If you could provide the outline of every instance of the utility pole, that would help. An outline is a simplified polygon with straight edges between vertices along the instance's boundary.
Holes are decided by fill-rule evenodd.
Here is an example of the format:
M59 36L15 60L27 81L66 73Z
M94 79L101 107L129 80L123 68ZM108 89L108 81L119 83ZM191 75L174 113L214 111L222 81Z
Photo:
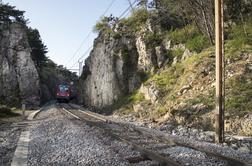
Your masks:
M222 16L223 0L215 0L215 44L216 50L215 48L216 60L216 98L215 123L215 134L216 132L215 138L215 142L219 143L223 143L224 141L224 113L223 86L223 37L223 18Z

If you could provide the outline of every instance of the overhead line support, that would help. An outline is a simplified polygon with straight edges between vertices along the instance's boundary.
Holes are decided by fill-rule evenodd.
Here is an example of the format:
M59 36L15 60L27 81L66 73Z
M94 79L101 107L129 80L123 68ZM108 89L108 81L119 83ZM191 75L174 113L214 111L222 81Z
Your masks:
M223 0L215 0L215 42L216 68L216 101L215 120L215 131L216 135L215 136L215 142L219 143L223 143L224 141L224 110L223 81L223 26L222 10L223 6Z

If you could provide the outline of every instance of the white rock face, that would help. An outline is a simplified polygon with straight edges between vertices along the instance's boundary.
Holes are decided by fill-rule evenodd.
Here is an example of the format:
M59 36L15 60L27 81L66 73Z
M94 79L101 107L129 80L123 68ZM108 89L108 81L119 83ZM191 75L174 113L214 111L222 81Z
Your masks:
M82 89L82 101L85 105L92 106L99 108L109 105L113 104L120 97L136 89L139 85L139 79L137 75L137 58L138 58L136 50L131 42L125 39L123 40L118 40L108 37L100 36L95 40L94 44L94 48L91 53L88 59L86 60L82 78L80 85Z
M156 87L156 85L154 84L148 85L146 86L142 84L140 90L141 93L143 93L146 100L150 100L153 104L156 103L160 92L159 91Z
M144 30L153 33L153 31L147 22L147 27L142 27L143 34L139 34L135 36L116 38L116 39L106 34L100 34L96 40L95 40L93 49L88 59L86 60L85 65L80 83L80 86L82 90L80 97L80 102L87 106L93 106L97 108L101 108L112 104L121 97L139 88L141 84L141 75L146 74L146 72L150 72L154 73L157 69L162 67L166 63L168 63L164 45L151 48L148 48L144 39ZM153 103L157 92L154 90L149 93L153 93L152 97Z
M38 74L33 61L31 58L31 49L29 45L25 30L23 26L18 24L11 24L9 28L5 28L0 39L0 90L1 88L0 95L0 99L4 100L11 104L15 100L20 100L27 103L29 105L38 105L40 100L39 95L39 79Z
M136 39L136 44L137 50L140 56L139 55L138 62L138 68L141 70L147 71L150 69L148 68L152 66L151 54L150 56L147 52L147 50L146 45L141 36L138 36Z

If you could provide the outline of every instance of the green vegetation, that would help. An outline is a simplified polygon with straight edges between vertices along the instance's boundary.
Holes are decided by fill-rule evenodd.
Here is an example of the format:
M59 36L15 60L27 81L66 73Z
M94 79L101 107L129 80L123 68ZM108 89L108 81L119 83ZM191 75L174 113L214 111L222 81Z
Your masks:
M145 25L146 21L150 18L150 13L145 9L137 9L139 10L135 10L129 18L120 20L120 25L122 29L122 33L125 33L126 30L126 33L136 33L140 31L141 31L142 26Z
M154 81L156 84L160 89L163 93L166 92L168 92L172 90L173 88L173 86L177 81L178 76L175 72L174 74L174 69L180 67L180 65L176 65L176 67L174 68L168 69L168 70L163 72L158 75L155 75L152 77L150 82Z
M138 71L138 76L140 77L141 81L141 82L145 82L146 81L150 78L151 74L148 72L142 71Z
M144 100L144 98L143 94L138 91L134 91L134 92L128 95L121 98L113 104L105 109L113 110L120 109L118 108L124 107L124 111L125 110L129 112L133 111L132 110L132 104L139 102Z
M167 38L173 41L171 42L174 42L174 44L185 43L190 39L198 35L199 32L198 32L197 28L193 25L188 25L180 29L178 28L174 30L169 31L168 35L167 33Z
M149 13L147 10L143 9L138 9L128 18L119 20L118 18L111 15L108 17L102 17L96 24L93 29L94 32L98 33L102 32L104 34L111 34L115 37L118 38L123 35L131 35L136 33L140 31L142 27L142 25L144 25L149 17Z
M0 2L0 38L2 34L1 31L9 28L9 25L14 24L20 24L26 31L27 36L29 45L31 49L31 57L34 62L36 69L37 69L40 81L42 102L44 102L43 97L43 92L47 93L45 96L48 95L48 89L50 92L51 98L55 93L55 88L56 84L60 81L66 81L68 82L73 81L77 81L77 77L76 74L72 73L62 66L58 66L51 60L45 54L49 51L44 43L43 43L38 30L37 29L33 29L27 25L28 20L25 19L24 14L25 12L17 9L13 6ZM12 100L9 102L5 95L0 97L2 103L11 106L20 106L20 100L21 100L19 95L20 93L17 86L17 88L11 90L11 95L7 97Z
M208 48L210 45L209 41L208 41L207 37L198 30L195 25L191 24L186 26L185 27L180 29L170 30L166 36L167 40L171 40L174 44L185 44L186 48L187 48L191 51L194 51L198 53L202 51L204 48Z
M102 32L106 34L112 33L114 28L115 28L115 24L118 19L115 17L111 15L112 16L107 17L103 16L100 21L96 23L95 28L94 26L93 31L97 33Z
M235 55L239 55L239 52L241 52L247 49L248 49L252 50L252 19L249 19L246 23L246 25L241 25L241 24L233 26L230 30L228 34L228 39L226 42L225 48L226 52L226 57L231 58L235 58Z
M22 24L27 25L25 24L29 21L25 19L24 16L25 11L23 11L15 9L15 6L12 6L8 4L3 4L1 1L0 4L0 25L2 24L6 24L13 23L13 22Z
M196 36L189 40L187 40L186 45L186 46L190 51L194 51L198 53L202 51L204 48L208 48L210 44L208 41L208 40L205 36L201 34L200 36L200 34Z
M0 118L5 118L9 117L20 116L20 114L14 112L9 108L5 106L1 106L0 104Z
M155 104L146 100L137 92L122 98L113 105L114 108L124 110L124 113L131 113L140 118L157 119L172 112L174 116L170 118L179 123L184 121L205 129L212 128L212 115L215 103L215 92L214 83L215 73L214 28L214 7L211 1L191 0L185 0L173 1L169 0L151 1L141 1L141 7L137 9L127 18L115 21L108 21L110 26L106 23L102 27L109 27L110 31L106 31L111 34L115 33L119 36L129 36L135 38L141 36L145 43L148 51L153 52L156 46L168 46L169 48L165 54L168 59L177 59L176 63L169 62L168 64L150 75L146 73L141 73L145 79L143 79L144 86L149 86L154 84L159 92L158 100ZM247 74L252 70L247 66L239 66L240 61L244 61L252 51L252 29L251 10L252 2L243 0L239 1L232 0L228 0L224 2L227 7L225 11L225 49L226 57L231 63L235 63L238 67L233 67L237 76L226 79L226 107L228 116L233 117L251 114L252 106L252 99L251 75ZM129 50L122 50L123 58L127 63L131 58ZM185 50L183 46L194 54L184 60L181 60ZM134 112L132 106L139 104L142 110ZM241 70L246 70L247 72L241 74ZM167 41L171 41L170 46ZM148 7L152 9L147 11ZM100 31L105 28L99 28Z
M38 30L37 29L27 28L27 33L29 44L32 49L32 53L31 51L32 58L37 68L39 69L47 63L48 59L46 56L47 50L47 48L43 43Z
M122 58L123 62L127 65L129 65L131 61L130 57L130 53L127 47L128 46L123 45L121 49Z
M146 33L144 37L144 40L146 44L147 49L154 48L152 47L159 46L161 44L163 39L162 34L155 33L149 32L151 33Z
M229 114L229 116L233 117L238 116L242 117L247 114L250 113L251 113L252 107L252 92L251 75L250 77L248 73L247 75L241 75L235 76L229 79L227 83L228 87L227 95L227 99L225 105L227 110Z
M169 51L169 55L171 55L174 59L176 57L180 60L181 59L184 52L184 50L182 49L177 49Z

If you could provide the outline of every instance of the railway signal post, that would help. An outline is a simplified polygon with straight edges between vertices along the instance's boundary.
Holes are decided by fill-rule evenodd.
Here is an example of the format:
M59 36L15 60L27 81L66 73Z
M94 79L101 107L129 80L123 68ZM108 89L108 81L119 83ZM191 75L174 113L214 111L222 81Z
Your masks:
M215 131L216 133L215 138L215 142L219 143L223 143L224 141L224 103L223 82L223 34L223 18L222 14L223 8L223 0L215 0L215 44L216 50L215 48L216 62L216 101L215 120Z

